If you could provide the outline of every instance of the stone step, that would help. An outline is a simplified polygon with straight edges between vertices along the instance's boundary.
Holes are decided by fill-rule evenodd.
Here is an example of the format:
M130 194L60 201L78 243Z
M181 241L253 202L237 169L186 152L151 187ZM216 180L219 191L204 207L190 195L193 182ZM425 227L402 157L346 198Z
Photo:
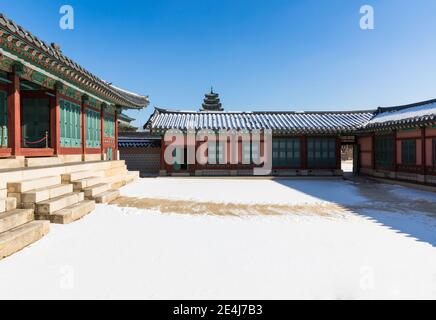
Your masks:
M10 158L0 159L0 170L3 169L9 169L22 168L25 166L25 162L24 157L12 157Z
M78 171L65 174L62 174L62 181L63 183L67 183L93 177L97 177L104 176L104 171L103 171L83 170L85 171Z
M33 190L22 193L20 197L20 202L25 203L37 203L64 195L73 192L73 184L60 184L52 187Z
M115 176L123 174L127 174L128 170L127 170L126 166L121 166L123 167L118 167L107 170L105 170L105 176L108 177Z
M115 190L111 189L95 196L94 198L95 202L100 204L104 203L108 203L114 200L120 196L120 194L119 190Z
M52 214L37 214L35 219L42 220L48 220L53 223L58 224L68 224L80 219L91 212L95 209L95 201L91 200L85 200L73 205L72 205L60 210L55 212Z
M17 199L13 197L6 197L8 198L4 198L0 199L0 213L1 213L13 210L17 208Z
M49 233L50 225L50 221L32 221L23 225L0 234L0 260L14 253L39 240L47 234Z
M125 166L125 160L113 160L115 161L110 161L109 164L110 164L110 168L114 168L121 167Z
M104 177L94 176L92 177L91 177L74 181L72 183L74 186L74 190L79 191L80 191L86 188L94 186L105 182Z
M134 179L135 180L140 178L140 172L138 171L130 171L129 170L128 175L133 177Z
M35 214L42 215L47 214L51 214L67 207L75 204L84 200L84 196L83 192L75 192L68 194L48 200L37 203L35 209Z
M118 189L138 179L139 173L140 172L128 172L125 174L123 174L106 178L106 182L110 184L113 189Z
M29 222L34 220L34 214L33 210L29 209L16 209L3 213L0 214L0 234L7 231Z
M96 196L97 195L102 193L110 189L110 184L106 183L101 183L90 187L84 188L83 191L85 195L86 198L90 199Z
M25 159L25 163L26 167L42 167L46 166L59 165L63 163L59 157L39 157L37 158L27 158Z
M13 193L21 193L37 189L46 188L52 186L61 184L61 176L51 176L49 177L44 177L35 179L19 181L20 182L8 182L7 185L8 192Z

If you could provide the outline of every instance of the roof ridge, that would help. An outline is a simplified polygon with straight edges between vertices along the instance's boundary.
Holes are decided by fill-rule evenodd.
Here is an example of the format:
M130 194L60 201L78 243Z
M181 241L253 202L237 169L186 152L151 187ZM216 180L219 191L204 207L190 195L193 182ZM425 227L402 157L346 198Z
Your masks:
M375 113L378 109L366 110L354 110L346 111L348 110L336 111L277 111L242 111L244 110L236 111L207 111L185 110L170 109L159 107L155 107L156 111L164 113L181 113L204 114L298 114L309 114L307 115L314 114L356 114Z

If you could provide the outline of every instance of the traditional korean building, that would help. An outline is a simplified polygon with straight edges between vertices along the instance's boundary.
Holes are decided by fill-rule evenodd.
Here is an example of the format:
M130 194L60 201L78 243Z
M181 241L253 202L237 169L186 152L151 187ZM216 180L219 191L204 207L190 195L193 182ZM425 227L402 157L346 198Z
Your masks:
M362 126L358 133L358 166L361 173L378 177L432 184L436 184L436 99L413 104L378 109L370 120Z
M211 92L206 95L200 111L177 111L157 108L144 127L154 134L162 137L161 148L161 175L252 175L256 166L253 162L249 164L245 160L253 158L253 154L259 155L263 148L263 141L260 142L260 149L252 144L244 144L241 139L238 143L238 164L222 163L222 161L213 161L203 165L198 164L190 165L185 163L169 165L162 159L168 143L163 140L164 133L170 130L179 130L183 132L205 130L216 132L228 131L232 130L249 132L268 130L272 130L272 175L342 175L340 151L342 143L350 143L349 139L354 139L354 135L357 129L372 118L374 111L332 112L232 112L224 111L217 93ZM230 153L230 146L225 150L223 141L209 143L209 148L219 159ZM199 144L194 147L198 148Z
M96 203L108 203L118 197L120 187L137 179L140 172L129 172L124 161L118 159L118 117L124 109L140 109L148 106L148 98L118 88L92 74L66 56L58 45L49 45L0 13L0 260L38 240L49 232L50 223L72 223L93 211Z
M107 82L100 79L67 57L58 45L53 44L49 45L5 16L0 14L0 135L1 144L0 158L21 157L56 157L66 162L72 162L86 160L117 159L117 147L118 117L124 109L140 109L148 106L148 98L118 88Z
M168 165L162 158L169 143L162 139L167 130L180 130L185 133L190 131L209 130L215 132L232 130L253 132L255 130L272 130L272 176L341 175L341 145L352 145L354 150L354 172L379 177L431 184L436 184L436 100L428 101L402 106L363 111L333 112L230 112L224 111L216 93L207 94L200 111L179 111L157 108L144 127L161 138L161 175L253 175L254 164L243 164L242 158L249 159L260 151L252 145L245 145L239 140L238 153L239 164L221 163L217 161L203 165L178 164ZM208 146L219 159L231 150L224 150L222 142L213 142ZM199 143L194 147L198 149Z

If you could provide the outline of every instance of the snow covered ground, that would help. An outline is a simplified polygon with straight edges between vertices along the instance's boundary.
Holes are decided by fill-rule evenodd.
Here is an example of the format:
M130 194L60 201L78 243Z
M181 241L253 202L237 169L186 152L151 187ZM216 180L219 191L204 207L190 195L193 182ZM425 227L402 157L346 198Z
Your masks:
M52 225L51 233L36 244L0 262L0 299L17 298L65 298L226 299L276 299L299 298L333 299L382 298L413 298L436 299L436 194L383 184L347 182L340 180L183 179L159 178L141 180L122 189L122 196L204 202L253 204L313 206L329 203L342 206L346 213L323 216L315 214L258 215L218 216L211 214L164 214L156 210L99 205L94 213L75 223L67 226Z

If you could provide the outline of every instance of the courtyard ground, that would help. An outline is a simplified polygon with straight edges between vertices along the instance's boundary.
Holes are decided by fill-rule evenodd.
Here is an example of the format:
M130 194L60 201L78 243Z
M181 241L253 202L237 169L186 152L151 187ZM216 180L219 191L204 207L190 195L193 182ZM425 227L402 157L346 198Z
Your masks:
M269 299L310 298L326 299L413 298L436 299L436 194L402 187L363 181L353 182L336 179L308 179L302 180L161 178L143 179L122 189L122 197L112 205L98 205L96 211L76 223L65 226L52 225L50 235L26 249L0 262L0 299L17 298L103 298L188 299Z

